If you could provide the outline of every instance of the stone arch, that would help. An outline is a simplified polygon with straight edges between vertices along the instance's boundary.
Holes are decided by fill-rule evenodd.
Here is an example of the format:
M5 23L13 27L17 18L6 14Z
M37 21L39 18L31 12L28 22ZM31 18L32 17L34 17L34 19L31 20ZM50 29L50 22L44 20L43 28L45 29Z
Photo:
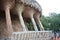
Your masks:
M7 30L3 28L5 30L7 31L5 32L6 34L2 35L2 33L0 34L5 37L6 36L6 37L10 37L13 31L13 29L12 29L12 21L11 22L10 11L12 11L12 14L14 14L14 15L18 15L19 18L19 21L17 19L18 23L20 23L20 24L15 24L13 23L13 26L17 27L16 25L18 25L19 27L18 28L21 26L23 28L23 31L27 31L26 27L23 19L23 17L29 18L32 21L35 31L38 31L36 23L39 25L39 27L41 28L41 30L44 30L43 26L41 27L40 19L39 18L41 14L41 11L42 9L41 9L40 5L35 0L0 0L0 4L1 6L0 6L0 9L1 11L5 11L5 14L6 14L6 24L4 23L4 25L3 26L6 25ZM14 31L18 31L17 29L13 27L14 28ZM23 16L22 16L22 13L23 13ZM35 20L38 20L38 21L35 21ZM26 15L27 13L28 15ZM15 12L17 12L15 13ZM36 15L36 14L38 14ZM15 22L16 23L16 21ZM30 13L31 12L31 13ZM38 17L37 16L38 16ZM4 22L4 21L3 21ZM36 23L35 23L36 22ZM37 22L38 22L38 23ZM20 26L19 25L20 25ZM5 36L4 35L5 35ZM7 36L6 35L7 35Z

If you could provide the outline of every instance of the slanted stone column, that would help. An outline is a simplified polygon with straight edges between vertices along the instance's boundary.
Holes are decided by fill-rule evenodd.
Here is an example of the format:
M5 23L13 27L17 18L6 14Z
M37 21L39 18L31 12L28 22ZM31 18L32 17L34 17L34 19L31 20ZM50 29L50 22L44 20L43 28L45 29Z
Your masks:
M44 26L43 28L41 21L40 20L40 13L38 12L34 14L34 17L37 24L40 28L41 32L42 31L44 30Z
M24 21L22 15L22 13L24 9L24 5L22 4L16 4L16 10L18 14L20 21L21 25L23 29L23 31L27 31L25 26Z
M21 25L23 29L23 31L27 31L25 27L24 21L21 13L19 13L19 17Z
M23 15L25 17L30 19L32 23L35 30L35 31L39 31L38 30L37 26L33 17L34 13L35 13L34 8L32 8L28 6L26 7L25 8Z
M35 31L39 31L38 30L37 26L33 17L31 17L31 20L33 24L33 26L35 30Z
M35 19L38 20L38 26L39 26L41 31L44 31L44 28L40 20L39 19Z
M37 24L40 28L40 31L44 31L44 28L39 18L34 19L36 20Z
M10 10L9 7L6 7L5 11L6 17L6 24L8 35L7 33L8 37L11 37L13 31L12 26L10 14Z

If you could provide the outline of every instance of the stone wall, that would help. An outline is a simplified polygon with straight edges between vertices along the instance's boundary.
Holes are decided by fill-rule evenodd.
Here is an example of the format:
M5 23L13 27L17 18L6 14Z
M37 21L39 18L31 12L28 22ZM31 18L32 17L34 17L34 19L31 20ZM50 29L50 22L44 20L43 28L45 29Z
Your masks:
M14 32L13 35L13 39L11 40L53 40L51 39L52 37L52 32L50 31L31 31L27 32Z

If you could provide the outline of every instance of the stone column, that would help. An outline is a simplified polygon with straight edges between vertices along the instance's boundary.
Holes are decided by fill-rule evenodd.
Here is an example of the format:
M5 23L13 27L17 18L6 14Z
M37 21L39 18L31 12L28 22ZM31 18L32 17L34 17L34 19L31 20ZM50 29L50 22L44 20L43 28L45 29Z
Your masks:
M24 15L25 17L30 19L32 23L35 30L35 31L39 31L38 30L37 26L33 17L34 13L35 13L34 8L28 7L26 7L24 11Z
M21 25L23 29L23 31L27 31L25 26L24 21L22 15L22 13L24 9L24 5L22 4L17 4L16 6L16 10L18 14L20 21Z
M39 30L44 31L44 28L40 20L39 21L40 26L39 24L40 28L41 29Z
M19 17L21 25L23 29L23 31L26 31L26 29L23 18L21 13L19 13Z
M5 11L6 17L6 24L8 35L7 33L8 37L11 37L13 31L12 26L10 14L10 10L9 7L6 7Z
M33 17L31 17L31 20L33 24L33 26L35 30L35 31L39 31L38 30L37 26Z
M37 23L40 28L41 31L45 30L44 29L44 28L39 18L37 18L35 19Z
M43 28L41 21L40 20L40 14L41 13L37 12L34 14L34 18L37 24L40 28L41 32L42 31L44 30L44 26Z

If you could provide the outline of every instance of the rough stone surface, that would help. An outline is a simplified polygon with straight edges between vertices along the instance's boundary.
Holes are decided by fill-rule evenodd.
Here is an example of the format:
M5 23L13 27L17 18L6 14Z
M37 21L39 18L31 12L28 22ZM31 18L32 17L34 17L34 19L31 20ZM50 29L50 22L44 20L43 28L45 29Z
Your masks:
M6 26L6 22L4 14L0 14L0 38L3 37L8 37L7 27ZM12 15L11 18L12 16L12 21L13 31L16 32L22 31L22 27L20 25L18 17Z
M38 32L34 31L36 32L30 31L32 32L19 32L21 33L17 32L19 33L14 33L14 34L13 38L14 36L13 40L18 40L16 39L21 40L52 40L51 37L52 39L51 35L52 37L52 32L46 32L43 31L41 32L42 31Z
M42 11L42 9L39 3L35 0L16 0L16 3L22 3L29 6L34 8L40 12Z

